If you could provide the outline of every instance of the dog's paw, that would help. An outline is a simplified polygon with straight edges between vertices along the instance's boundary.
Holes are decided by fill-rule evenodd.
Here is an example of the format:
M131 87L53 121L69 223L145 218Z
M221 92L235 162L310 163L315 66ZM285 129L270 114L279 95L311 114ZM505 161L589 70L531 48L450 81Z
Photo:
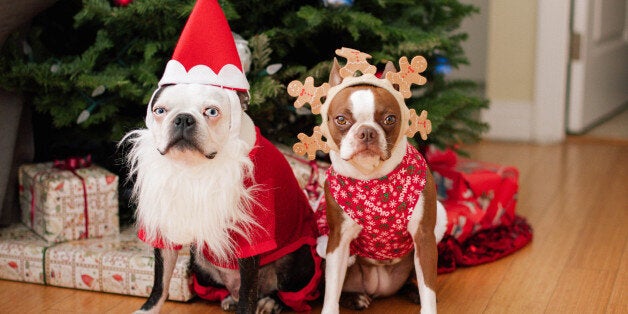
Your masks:
M369 307L372 300L372 298L366 294L362 293L342 293L340 299L340 305L347 308L354 310L363 310Z
M416 304L421 304L420 296L418 290L417 285L412 282L408 282L399 290L398 294L402 295L406 297L412 302Z
M255 314L278 314L280 313L282 309L281 304L274 299L270 297L264 297L258 301L256 310Z
M222 310L231 312L235 312L237 308L237 302L233 299L231 295L229 295L229 296L222 300L221 302L221 306Z

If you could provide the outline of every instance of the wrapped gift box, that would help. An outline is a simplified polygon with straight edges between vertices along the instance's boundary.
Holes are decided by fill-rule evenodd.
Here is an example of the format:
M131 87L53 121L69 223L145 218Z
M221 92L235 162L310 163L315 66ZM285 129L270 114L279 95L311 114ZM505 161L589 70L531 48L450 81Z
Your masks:
M315 160L308 160L294 153L292 149L284 145L276 144L276 146L285 157L294 173L295 176L299 184L304 190L308 197L312 208L316 209L321 199L324 195L324 190L325 174L330 165L324 162Z
M31 230L21 224L16 224L4 228L0 228L0 279L28 282L33 283L44 284L44 254L47 248L53 244L46 241L37 235Z
M25 164L20 167L19 174L20 205L22 213L22 222L48 241L53 242L60 242L85 238L99 237L118 234L119 230L118 205L118 176L98 166L93 165L82 168L69 170L64 163L40 163L38 164Z
M148 297L152 289L154 277L154 255L152 247L138 240L133 229L124 230L120 235L98 239L86 239L57 244L47 250L45 260L45 271L47 284L56 286L129 295ZM176 301L188 301L194 296L190 289L188 272L189 250L181 249L169 287L169 299Z
M478 231L499 226L512 224L515 219L515 209L517 200L518 182L519 171L514 167L470 160L458 157L451 151L438 151L430 149L427 155L428 162L433 173L440 200L446 208L449 222L447 234L454 236L458 241L463 241Z

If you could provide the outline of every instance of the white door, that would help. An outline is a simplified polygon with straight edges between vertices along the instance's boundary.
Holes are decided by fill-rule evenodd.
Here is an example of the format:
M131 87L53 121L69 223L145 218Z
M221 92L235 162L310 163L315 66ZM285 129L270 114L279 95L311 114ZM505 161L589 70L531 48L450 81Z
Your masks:
M567 108L567 131L571 133L582 133L601 120L616 112L624 105L628 103L628 0L573 0L572 41L572 49L570 67L569 97Z

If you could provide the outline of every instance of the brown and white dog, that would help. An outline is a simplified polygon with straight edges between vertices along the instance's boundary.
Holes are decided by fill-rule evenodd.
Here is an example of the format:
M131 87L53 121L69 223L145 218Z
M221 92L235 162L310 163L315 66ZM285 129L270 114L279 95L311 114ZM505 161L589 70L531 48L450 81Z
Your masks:
M437 202L436 186L427 167L423 169L422 189L415 206L407 211L406 217L387 220L389 214L378 205L379 200L374 198L364 200L380 213L378 217L352 217L347 211L352 200L337 200L338 194L355 199L362 197L350 183L373 182L389 176L398 169L405 158L423 160L417 151L410 148L403 127L402 108L407 108L387 88L369 84L351 84L336 91L331 100L329 95L322 112L323 120L322 128L332 149L330 155L333 170L329 172L325 186L326 214L329 233L325 250L320 249L326 256L325 280L326 284L322 313L339 313L339 304L355 309L367 309L373 297L385 297L397 293L408 280L411 273L415 270L422 313L436 313L436 305L437 243L442 237L446 227L446 217L443 206ZM409 252L393 258L374 258L360 251L360 242L369 237L376 237L370 228L386 220L385 229L389 230L388 221L402 225L399 232L410 241ZM334 60L329 81L332 90L342 82L338 63ZM382 77L395 68L389 63ZM335 187L330 175L340 176ZM406 194L407 185L397 187ZM386 197L395 192L388 189ZM388 245L379 243L383 250Z
M155 93L147 109L146 128L129 133L124 140L133 143L128 157L131 173L135 176L134 197L137 203L137 222L141 238L155 247L155 282L149 298L137 313L158 313L167 298L169 284L181 245L191 244L191 269L194 274L194 287L223 290L221 307L225 310L235 310L239 313L278 313L285 305L301 311L305 305L297 303L317 297L320 259L315 253L316 230L311 208L283 155L259 134L250 118L240 107L248 99L247 94L209 85L197 84L177 84L163 86ZM302 293L302 300L292 300L283 296L281 292Z

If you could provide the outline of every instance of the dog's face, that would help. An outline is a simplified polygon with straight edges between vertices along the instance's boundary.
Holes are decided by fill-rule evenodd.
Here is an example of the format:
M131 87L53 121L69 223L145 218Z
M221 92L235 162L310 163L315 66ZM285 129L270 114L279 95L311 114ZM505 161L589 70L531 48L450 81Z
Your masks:
M218 87L196 84L178 84L176 85L168 86L157 92L149 109L147 121L152 119L153 123L147 123L152 134L159 153L174 160L188 162L212 159L219 153L228 140L231 126L231 117L232 113L231 99L227 93L231 92Z
M330 102L324 119L330 136L328 140L333 142L338 149L338 152L331 152L331 157L335 168L343 175L364 179L377 177L385 174L393 169L400 161L406 145L399 145L400 141L405 143L405 136L401 136L403 115L397 98L387 89L372 85L362 84L347 87L338 91ZM329 84L336 87L342 80L339 73L339 64L335 61L330 73ZM396 69L390 62L384 71L383 75Z
M390 158L392 149L399 136L401 124L400 122L401 114L397 101L387 90L379 87L363 85L344 88L335 96L330 104L327 117L329 130L333 141L339 149L339 155L344 160L372 160L385 161Z

